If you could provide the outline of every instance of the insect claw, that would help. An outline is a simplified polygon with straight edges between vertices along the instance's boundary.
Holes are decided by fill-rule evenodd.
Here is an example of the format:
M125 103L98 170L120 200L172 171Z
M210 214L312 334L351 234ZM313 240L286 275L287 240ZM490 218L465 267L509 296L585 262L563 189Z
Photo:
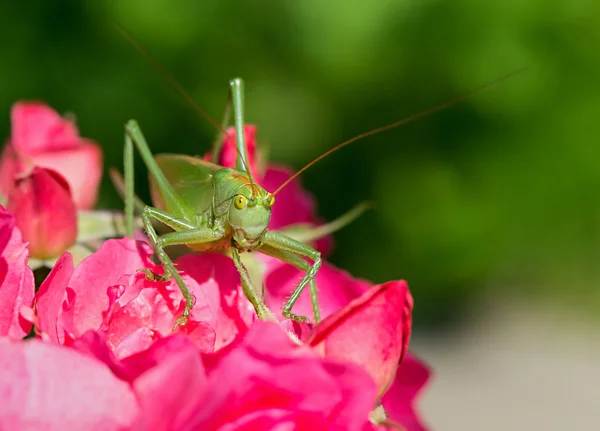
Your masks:
M310 323L310 319L308 317L294 314L293 313L284 311L282 314L285 318L292 320L299 323Z
M188 319L190 315L190 310L188 307L187 301L186 303L186 307L183 312L182 316L181 316L175 320L175 323L172 332L176 332L179 327L183 327L184 326L188 323Z
M170 280L171 279L171 275L167 273L163 274L158 274L148 268L143 268L145 269L140 269L136 271L139 273L144 273L145 275L146 280L150 281L161 282L165 282Z

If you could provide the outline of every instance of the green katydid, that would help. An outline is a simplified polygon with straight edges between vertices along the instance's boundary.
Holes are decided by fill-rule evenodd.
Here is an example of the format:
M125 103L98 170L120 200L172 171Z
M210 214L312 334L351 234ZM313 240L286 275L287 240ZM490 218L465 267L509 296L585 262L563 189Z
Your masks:
M155 206L146 206L142 213L142 222L156 253L168 276L173 277L185 298L186 304L183 314L177 321L177 325L186 323L194 303L194 299L164 248L173 245L186 245L195 251L208 252L230 252L241 278L243 290L261 319L273 318L272 314L259 297L240 258L240 252L258 251L285 261L306 272L304 276L283 308L283 316L299 321L307 321L307 317L291 314L291 309L305 286L309 284L315 322L320 319L314 278L321 264L321 256L317 250L284 234L267 229L275 197L257 184L250 173L243 131L243 80L235 79L230 82L235 122L237 154L237 168L223 168L215 163L187 156L167 154L153 156L136 122L132 120L127 123L125 137L125 181L127 232L131 236L133 217L133 148L135 144L150 173ZM158 221L172 228L173 232L158 236L151 220ZM313 261L310 265L303 257Z
M309 287L315 323L320 320L320 316L315 278L321 264L321 255L317 250L283 233L268 229L271 211L277 193L303 171L331 153L362 138L400 126L455 104L521 71L520 70L506 75L461 96L409 117L359 135L336 146L315 159L297 172L276 190L269 192L257 184L250 171L244 133L243 81L237 78L230 81L230 101L233 105L237 153L236 168L226 168L218 165L217 160L222 139L216 139L212 162L184 155L164 154L153 156L136 121L130 120L125 127L124 165L126 233L132 237L135 199L133 177L133 147L137 147L150 174L153 206L144 206L141 214L142 222L157 256L165 270L165 278L173 277L185 298L185 308L181 317L177 319L175 327L186 324L195 301L164 248L169 246L184 245L199 252L225 252L230 254L240 275L243 291L261 319L274 319L274 315L259 296L240 258L240 253L257 251L288 263L305 272L303 277L283 307L282 316L298 321L307 321L308 317L292 314L292 308L305 287ZM172 77L162 70L172 84L196 110L222 131L227 124L228 108L222 126L217 123L195 104ZM360 206L320 231L329 233L357 217L365 208ZM169 227L174 231L159 236L153 225L153 219ZM126 32L126 37L146 56L155 62ZM147 272L148 279L158 277Z

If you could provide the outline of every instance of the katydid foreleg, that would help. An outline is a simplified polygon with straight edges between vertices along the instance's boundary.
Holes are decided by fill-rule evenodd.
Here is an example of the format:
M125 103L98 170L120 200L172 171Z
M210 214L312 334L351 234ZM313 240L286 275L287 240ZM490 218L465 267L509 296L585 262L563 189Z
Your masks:
M282 313L284 317L300 321L307 321L307 318L293 314L291 310L306 285L310 283L311 302L315 316L315 321L319 321L320 317L316 285L314 279L321 265L321 256L318 251L281 233L274 231L269 231L265 233L263 240L263 247L259 248L259 251L269 254L273 255L277 251L277 257L299 268L306 271L304 276L287 301L284 305ZM300 263L301 258L291 258L290 255L293 255L310 258L314 263L311 265L304 261L306 265Z
M256 290L251 280L247 270L241 261L239 252L234 244L231 249L232 259L240 276L242 287L245 295L255 308L258 317L263 320L270 320L277 321L277 320L271 311L265 305L263 299L258 298Z
M263 245L260 249L261 253L271 256L290 264L302 271L308 272L312 266L300 256L291 252L273 247L269 245ZM316 283L313 276L309 282L309 286L314 317L314 322L317 323L320 321L320 311L318 303ZM305 317L292 314L295 319L305 320Z
M152 208L147 206L142 214L142 220L144 227L157 256L162 264L165 271L167 273L174 278L185 300L185 307L182 316L176 320L174 328L175 329L180 325L185 325L187 321L194 304L195 300L193 296L189 291L180 275L174 265L171 259L164 250L161 240L158 236L150 218L152 214Z

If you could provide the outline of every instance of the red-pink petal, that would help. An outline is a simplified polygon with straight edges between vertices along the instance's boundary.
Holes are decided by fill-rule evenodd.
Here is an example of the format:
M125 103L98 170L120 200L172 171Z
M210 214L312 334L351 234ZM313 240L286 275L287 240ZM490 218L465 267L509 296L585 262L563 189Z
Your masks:
M398 363L405 352L410 334L410 315L412 308L412 298L405 281L395 281L375 286L340 310L332 314L315 327L313 332L307 343L327 357L351 361L363 367L375 379L381 396L394 377Z
M63 150L47 151L31 156L31 162L38 166L50 168L55 170L64 176L70 187L73 200L78 209L92 209L96 202L99 186L102 175L103 154L97 144L87 140L80 139L75 147Z
M77 128L71 121L63 119L56 111L44 104L39 102L16 102L11 109L11 117L12 131L11 142L17 152L27 155L32 155L44 151L69 148L75 146L79 138Z
M147 371L153 368L184 351L193 350L198 353L198 351L192 340L181 334L173 334L169 336L158 340L148 349L122 359L119 364L121 368L119 375L126 381L132 382Z
M56 263L49 274L41 285L35 296L35 306L37 317L36 328L38 332L47 334L50 340L58 344L59 342L57 327L58 316L65 298L65 289L74 270L73 259L70 253L64 253Z
M175 354L166 358L134 381L133 386L139 400L141 408L141 413L133 429L143 431L160 431L179 430L185 428L188 418L198 410L204 407L200 403L206 388L207 378L199 354L193 345L188 344Z
M4 147L0 160L0 192L6 199L14 187L14 185L17 175L21 173L26 173L34 167L28 161L24 161L16 152L11 144L7 143Z
M114 349L115 356L119 359L130 356L133 354L138 353L147 349L152 345L159 336L155 331L147 327L140 327L135 329L126 335Z
M9 342L3 339L0 343L0 398L2 402L0 409L0 429L13 430L110 430L123 429L130 426L138 414L137 402L129 385L115 377L103 363L67 348L32 340L25 342Z
M22 306L32 307L34 291L34 281L33 274L28 265L29 252L26 245L22 239L21 232L17 229L15 218L0 205L0 336L6 336L16 339L22 338L30 332L32 324L21 317L19 312Z
M95 204L102 172L102 152L96 143L80 137L76 127L72 121L60 117L52 108L37 102L17 102L13 107L11 113L12 137L3 154L0 163L0 189L6 196L12 189L11 183L17 174L27 173L35 165L55 170L65 177L70 186L74 202L79 209L91 209Z
M221 357L215 366L210 368L206 394L201 403L203 408L188 422L192 429L249 429L248 424L257 427L282 425L282 430L294 423L296 429L304 429L311 424L313 429L346 430L361 430L375 399L376 390L372 379L359 368L350 364L336 362L320 358L305 347L293 344L279 326L273 323L255 322L243 342Z
M394 381L382 398L381 402L386 412L392 420L400 424L408 431L425 431L426 429L414 408L416 402L417 396L423 389L430 376L430 370L420 361L414 356L408 353L399 366Z
M103 243L98 251L82 261L74 271L69 283L69 287L72 291L70 299L65 305L63 311L59 317L59 339L64 331L77 338L88 330L97 330L102 325L104 315L108 310L109 304L108 287L122 284L125 288L123 295L118 300L124 305L136 297L140 291L140 285L134 282L137 270L147 268L158 271L159 267L153 264L150 258L154 251L146 244L126 238L116 240L109 240ZM138 274L138 278L143 278L143 274ZM147 282L148 286L153 282Z
M76 209L71 197L69 188L63 177L56 172L45 168L35 167L30 175L18 180L8 197L7 210L14 215L18 226L23 235L23 239L28 242L31 256L41 259L50 259L58 256L75 243L77 235L77 220Z
M218 350L230 343L240 334L244 334L255 318L254 310L242 291L239 275L230 257L218 254L204 254L200 255L185 255L177 260L178 267L182 272L184 281L197 300L191 316L194 321L207 323L214 329L216 336L214 349Z

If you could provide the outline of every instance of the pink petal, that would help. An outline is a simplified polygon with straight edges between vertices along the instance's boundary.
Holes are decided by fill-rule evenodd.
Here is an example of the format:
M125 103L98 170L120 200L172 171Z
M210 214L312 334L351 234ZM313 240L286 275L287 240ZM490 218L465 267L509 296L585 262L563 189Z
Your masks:
M347 430L361 430L368 414L375 401L375 387L371 378L359 368L349 364L325 360L316 356L305 347L294 345L278 325L271 323L255 322L243 342L221 357L215 366L211 367L206 394L201 403L203 407L189 422L190 429L219 429L227 424L227 429L251 429L241 424L272 424L275 417L282 427L277 429L305 429L305 425L312 425L312 429ZM297 428L286 428L291 419Z
M127 302L119 300L122 305L113 315L108 323L107 332L108 343L114 348L116 348L131 334L139 328L144 328L157 334L150 337L170 334L174 325L176 311L171 311L165 299L165 283L155 283L155 287L144 288L140 290L138 296ZM135 279L139 282L143 280L143 275L141 274Z
M177 266L183 273L184 281L196 299L196 303L192 313L193 320L207 323L214 329L216 336L214 349L218 350L232 342L235 337L246 332L255 317L254 310L243 293L240 282L240 277L230 257L218 254L203 254L201 255L185 255L177 260Z
M109 300L107 293L108 287L121 284L125 286L123 296L118 300L125 305L140 293L140 285L132 282L138 269L149 268L155 271L159 271L159 267L151 262L150 257L153 253L152 249L146 244L124 238L117 240L109 240L103 243L98 251L82 261L74 271L68 286L72 289L72 298L65 306L59 318L59 339L64 330L76 338L88 330L97 330L102 325L104 313L108 312ZM148 286L153 282L147 282ZM137 276L143 278L142 274Z
M422 390L430 376L430 370L420 361L415 356L408 354L400 364L397 371L396 376L392 384L382 398L381 402L386 412L390 417L394 421L401 424L408 431L425 431L426 429L415 410L414 406L416 401L417 396Z
M69 347L77 351L82 354L86 355L102 362L113 372L113 374L123 380L130 382L129 376L130 370L118 360L116 356L107 344L106 339L104 335L95 331L88 331L79 338L73 341Z
M215 351L216 335L215 331L208 323L204 322L190 321L185 327L181 328L181 332L186 334L189 339L194 342L199 352L206 353L211 353Z
M58 256L75 243L77 235L77 220L76 209L68 186L64 179L56 172L49 169L35 167L30 175L18 180L8 197L7 210L14 215L18 226L23 235L23 239L28 242L31 255L39 259L50 259Z
M203 408L200 402L206 388L206 375L198 353L193 344L188 344L178 349L176 354L166 357L154 367L141 375L134 381L133 386L140 402L141 414L133 429L147 431L156 431L181 430L187 423L187 419L196 411Z
M130 356L133 354L138 353L147 349L153 344L157 337L156 332L146 327L140 327L131 332L125 337L121 341L114 350L115 356L119 359Z
M115 377L105 365L96 360L80 354L71 349L32 340L25 342L9 342L5 340L0 342L0 367L3 371L0 375L0 398L2 402L0 409L0 429L14 430L115 430L130 426L138 413L137 402L128 384Z
M376 380L380 396L393 380L398 363L405 353L410 333L410 316L412 308L412 298L405 281L395 281L375 286L340 310L332 314L316 326L307 343L327 357L351 361L364 368Z
M335 267L324 261L315 279L317 285L319 302L322 317L326 317L346 305L352 300L358 297L371 287L370 283L363 280L353 278L346 272ZM304 274L290 265L282 265L271 260L268 264L269 268L265 284L267 296L266 303L273 310L281 310L292 292ZM311 317L313 314L308 285L293 307L293 313Z
M185 351L189 349L196 349L192 341L188 338L180 334L173 334L171 336L157 340L150 348L127 357L118 362L118 370L117 374L123 379L131 383L141 375L172 357L178 355L180 351Z
M30 160L37 165L55 170L65 177L70 187L73 199L78 209L92 209L96 202L99 186L102 175L103 156L101 151L97 144L87 140L80 140L77 145L71 148L63 150L47 151L33 155Z
M65 289L70 279L74 269L73 263L73 259L70 253L64 253L56 263L49 274L41 285L35 296L35 307L37 315L37 331L48 335L49 339L55 343L59 343L57 327L58 316L65 298Z
M22 306L32 307L34 291L34 281L33 274L27 264L29 252L16 225L15 218L0 205L0 336L6 336L16 339L22 338L30 332L32 324L20 317L19 311Z
M22 160L15 151L12 145L9 143L4 146L0 160L0 192L4 195L5 199L9 195L13 188L17 175L21 173L26 173L34 167L27 161Z
M79 138L76 126L70 121L64 119L59 115L53 109L42 103L36 102L16 102L11 109L11 115L12 133L11 142L17 152L27 155L33 155L40 152L51 150L69 148L75 146Z

